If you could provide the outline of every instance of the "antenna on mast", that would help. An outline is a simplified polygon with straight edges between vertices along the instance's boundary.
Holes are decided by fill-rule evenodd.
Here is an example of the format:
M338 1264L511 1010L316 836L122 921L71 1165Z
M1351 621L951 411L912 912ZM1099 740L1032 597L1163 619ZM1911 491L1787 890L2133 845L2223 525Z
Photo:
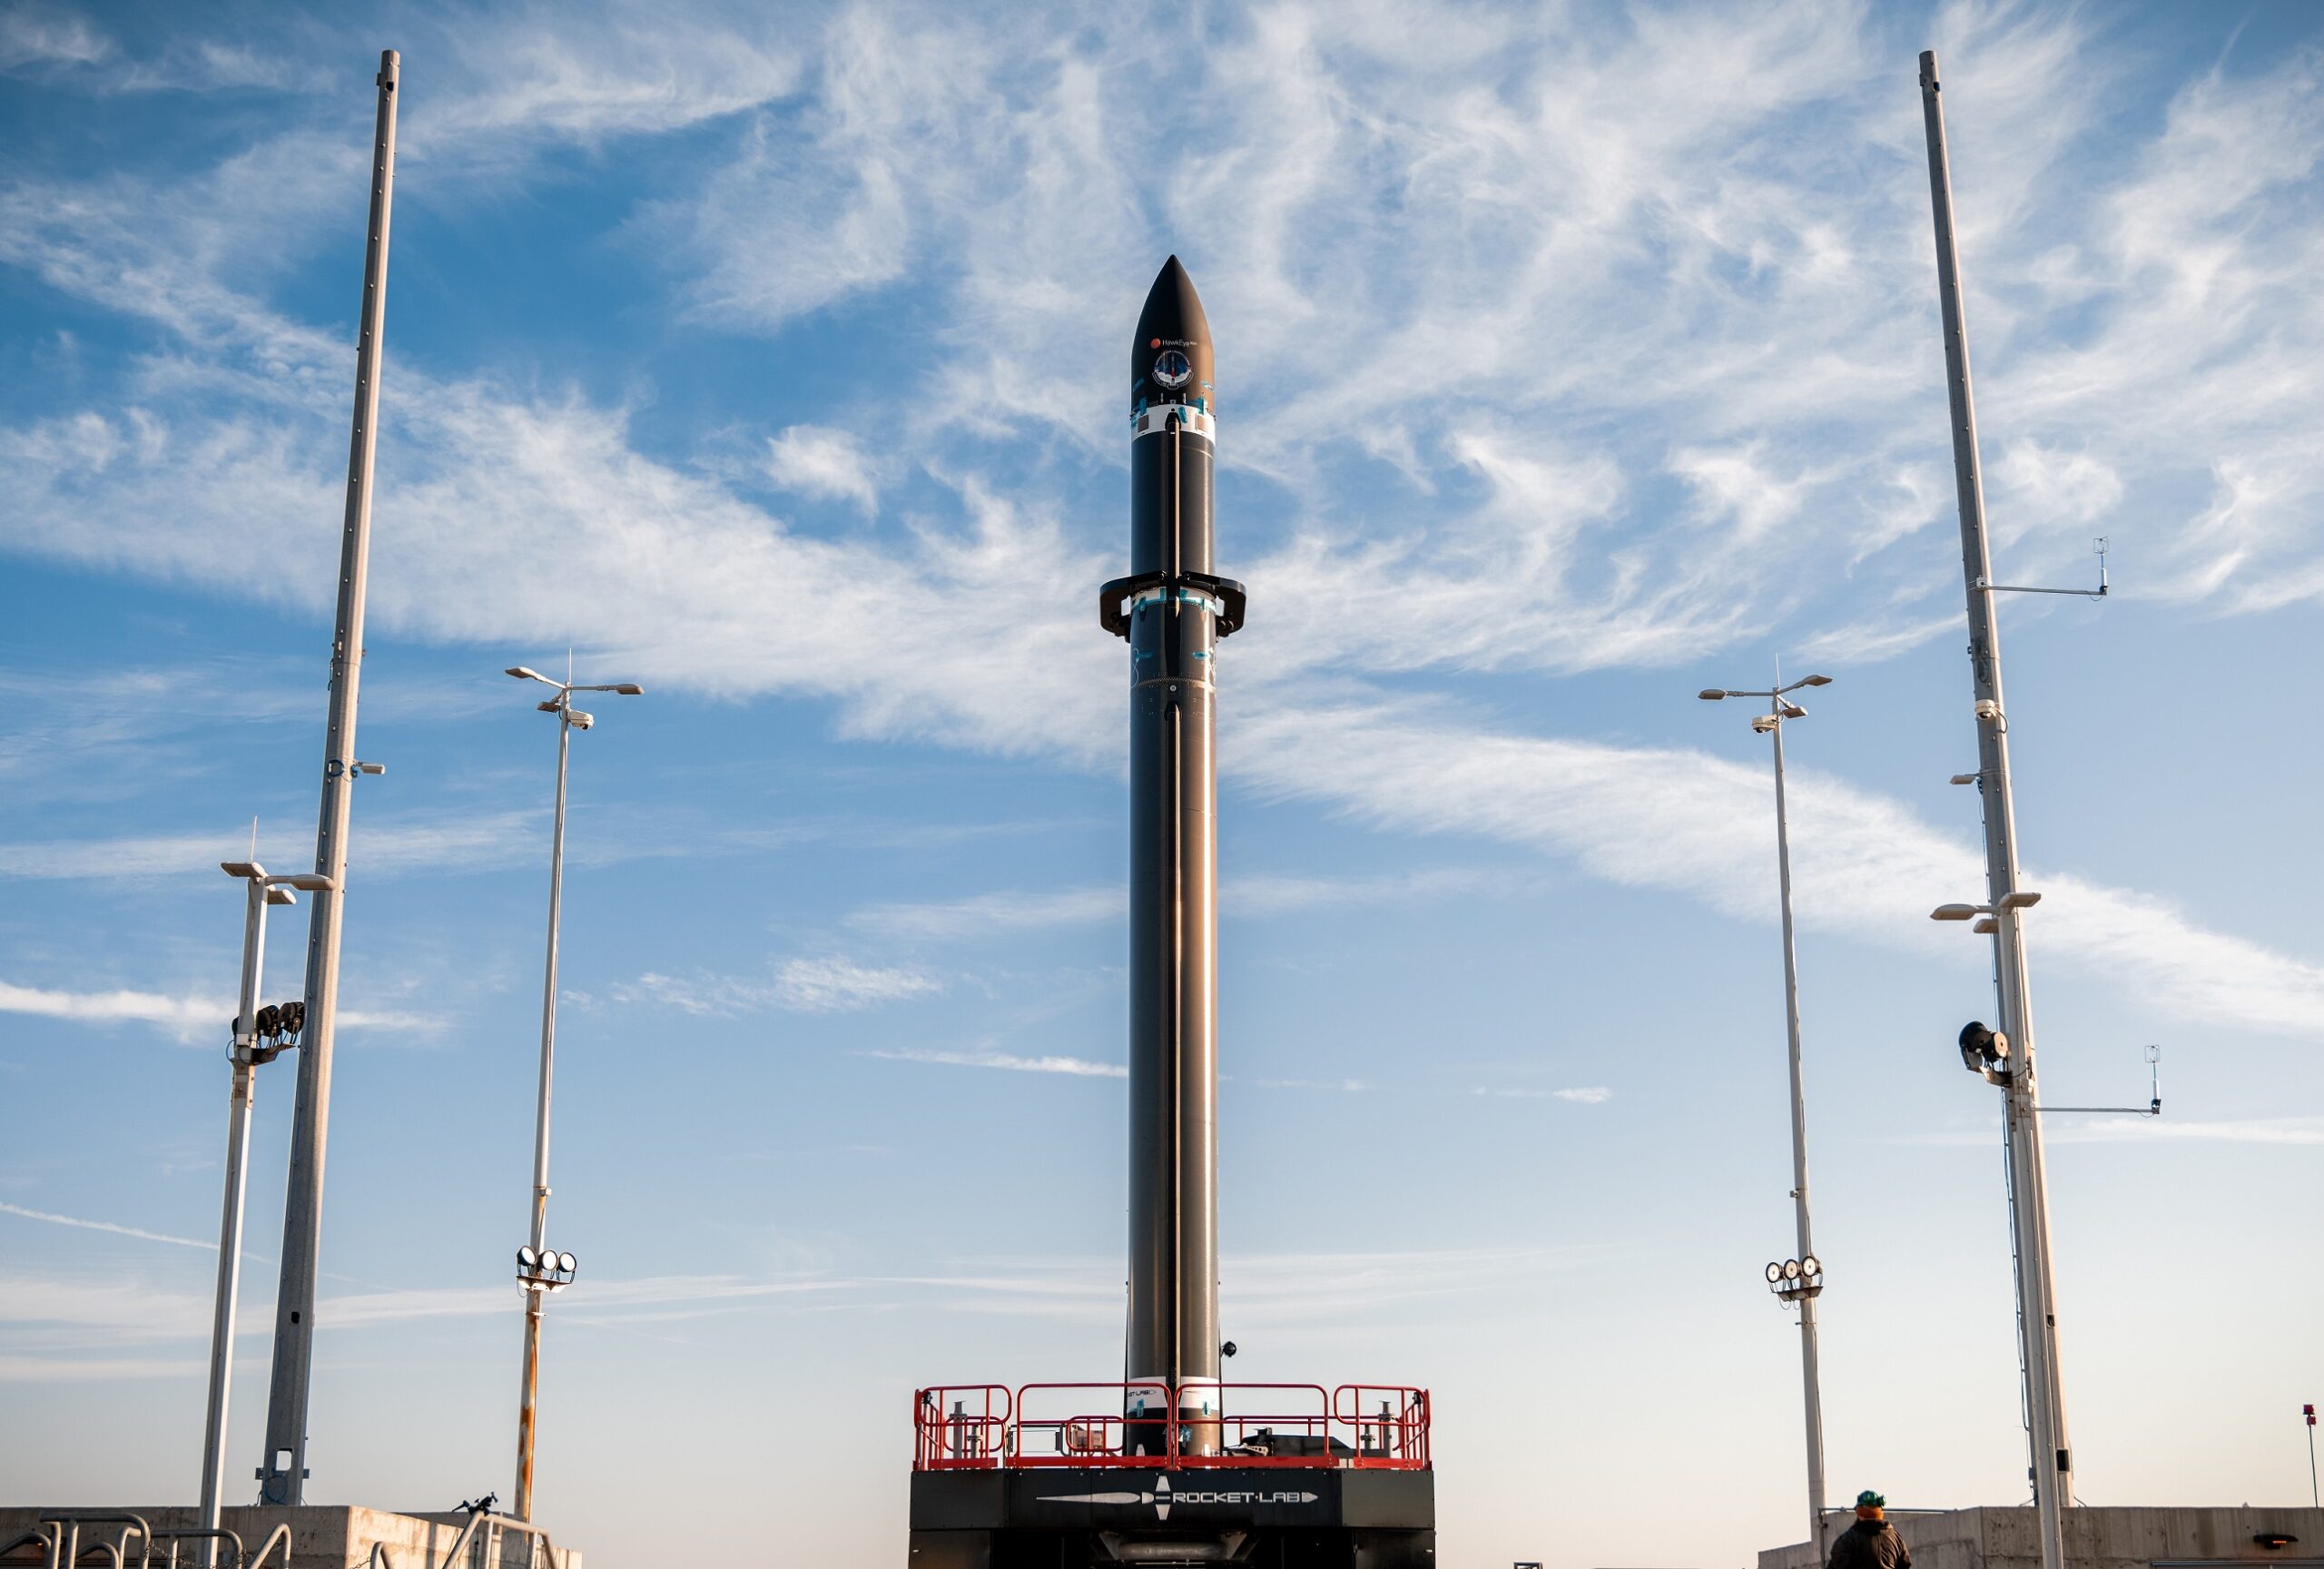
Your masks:
M2043 1105L2037 1109L2042 1115L2059 1113L2110 1114L2160 1117L2162 1113L2159 1086L2159 1062L2161 1049L2160 1044L2149 1044L2144 1047L2144 1059L2151 1071L2151 1100L2148 1107L2087 1107Z
M1974 587L1992 592L2018 592L2059 595L2102 599L2109 597L2110 587L2107 567L2109 542L2105 536L2093 538L2093 551L2099 561L2099 586L2094 589L2073 589L1994 584L1981 577L1975 580Z

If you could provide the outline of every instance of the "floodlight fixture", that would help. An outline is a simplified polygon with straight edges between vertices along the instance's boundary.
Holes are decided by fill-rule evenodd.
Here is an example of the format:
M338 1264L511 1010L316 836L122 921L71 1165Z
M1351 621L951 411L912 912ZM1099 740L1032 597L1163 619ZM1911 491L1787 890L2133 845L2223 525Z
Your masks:
M1832 684L1832 678L1827 676L1817 674L1804 678L1795 685L1801 686L1818 687Z
M220 863L222 871L230 876L240 879L262 879L266 875L261 865L254 862L225 862Z
M384 775L386 768L384 764L359 761L354 765L356 774L376 776Z
M1801 1265L1797 1259L1785 1261L1783 1268L1783 1276L1787 1282L1797 1280L1801 1274Z
M642 685L635 683L621 683L614 686L612 689L618 695L628 696L645 695Z
M1957 922L1967 921L1978 916L1990 913L1987 907L1965 903L1955 903L1941 905L1931 912L1931 919L1941 922Z
M1998 923L1994 917L1989 915L1980 917L1972 924L1973 933L1978 934L1990 934L1998 930Z
M1800 1262L1803 1275L1812 1278L1820 1276L1824 1270L1820 1262L1813 1254L1802 1258Z
M331 877L320 873L299 873L286 876L274 880L289 887L309 892L335 891L336 883Z
M1770 1262L1766 1268L1766 1278L1771 1286L1779 1284L1785 1278L1785 1271L1783 1264L1778 1262Z
M520 1269L531 1273L540 1266L540 1257L531 1246L526 1245L517 1248L517 1258ZM510 674L518 674L512 670Z
M1955 775L1950 777L1949 783L1955 785L1967 785L1981 783L1982 774L1974 772Z
M1779 700L1778 708L1782 717L1788 718L1800 718L1807 716L1807 710L1801 706L1787 700Z
M2043 897L2042 893L2034 891L2018 890L2004 895L1997 903L2001 910L2020 910L2032 907L2039 903Z
M551 713L556 713L562 706L561 700L556 699L544 701L537 705L537 711Z
M269 884L265 890L265 903L271 906L287 906L295 905L297 902L295 895L289 887L277 884Z
M552 685L558 685L550 678L527 666L519 666L507 668L504 673L512 677L538 681Z
M1699 693L1699 699L1706 701L1715 701L1723 699L1728 695L1724 689L1704 689Z

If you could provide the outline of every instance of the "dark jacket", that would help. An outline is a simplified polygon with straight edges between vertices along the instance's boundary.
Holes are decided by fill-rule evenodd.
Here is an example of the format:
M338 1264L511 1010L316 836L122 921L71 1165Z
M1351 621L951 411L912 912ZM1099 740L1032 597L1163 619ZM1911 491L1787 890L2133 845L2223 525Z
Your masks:
M1828 1569L1911 1569L1911 1556L1900 1535L1884 1520L1858 1520L1837 1538L1831 1552Z

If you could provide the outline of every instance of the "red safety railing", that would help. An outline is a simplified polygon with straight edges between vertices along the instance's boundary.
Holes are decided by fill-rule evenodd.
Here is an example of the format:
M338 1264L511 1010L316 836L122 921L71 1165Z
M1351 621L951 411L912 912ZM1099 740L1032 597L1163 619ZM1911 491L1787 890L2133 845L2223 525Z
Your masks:
M1002 1386L936 1386L917 1392L915 1398L916 1470L991 1469L1002 1465L1009 1443L1011 1393Z
M1130 1417L1124 1414L1133 1389L1155 1388L1121 1383L1037 1383L1012 1391L1002 1386L932 1386L914 1394L915 1470L1066 1467L1166 1468L1243 1467L1428 1469L1431 1414L1428 1392L1413 1386L1344 1385L1327 1394L1322 1386L1265 1383L1188 1386L1187 1396L1213 1396L1215 1416ZM1177 1408L1177 1396L1171 1392L1162 1412Z
M1428 1392L1414 1386L1340 1386L1333 1395L1334 1424L1354 1427L1358 1463L1404 1468L1427 1468L1429 1462L1430 1410Z

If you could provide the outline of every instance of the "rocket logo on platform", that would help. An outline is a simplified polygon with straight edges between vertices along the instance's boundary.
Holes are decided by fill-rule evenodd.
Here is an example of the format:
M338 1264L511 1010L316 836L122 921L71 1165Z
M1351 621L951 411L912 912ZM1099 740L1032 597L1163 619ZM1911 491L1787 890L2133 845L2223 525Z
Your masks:
M1192 374L1192 365L1187 355L1174 348L1162 353L1154 361L1153 374L1157 382L1166 389L1175 390L1186 385Z
M1153 1505L1158 1520L1167 1521L1173 1505L1211 1505L1308 1504L1319 1501L1320 1495L1311 1492L1207 1491L1173 1492L1168 1475L1157 1476L1152 1492L1120 1491L1071 1495L1044 1495L1039 1501L1116 1505Z

